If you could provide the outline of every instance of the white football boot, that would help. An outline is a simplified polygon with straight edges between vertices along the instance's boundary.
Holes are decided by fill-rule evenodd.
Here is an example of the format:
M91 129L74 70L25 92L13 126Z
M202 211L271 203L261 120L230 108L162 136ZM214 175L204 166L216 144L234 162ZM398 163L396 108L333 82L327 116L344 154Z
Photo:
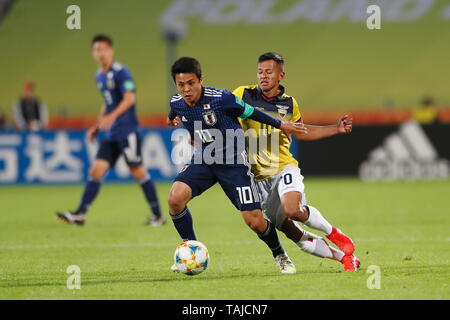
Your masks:
M152 217L148 219L147 224L151 226L160 226L166 224L166 220L162 216L160 217L152 216Z
M285 254L280 254L275 257L275 261L281 272L281 273L286 274L294 274L296 273L296 269L295 266L288 256L284 253Z
M74 213L70 211L65 211L67 212L58 212L56 213L56 217L61 221L65 223L78 225L79 226L83 226L85 222L85 214L74 214Z

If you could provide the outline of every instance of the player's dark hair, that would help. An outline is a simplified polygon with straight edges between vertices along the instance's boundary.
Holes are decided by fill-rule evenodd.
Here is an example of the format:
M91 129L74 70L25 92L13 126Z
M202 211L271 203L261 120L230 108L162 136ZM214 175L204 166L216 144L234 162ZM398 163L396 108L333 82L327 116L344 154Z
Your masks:
M92 47L96 42L104 42L108 43L108 45L112 47L113 46L113 42L111 38L111 37L108 36L103 34L97 34L99 35L95 35L92 40L91 43Z
M201 67L200 63L195 58L187 57L182 57L175 61L171 68L171 74L174 81L175 81L175 78L176 74L185 73L193 73L200 79L202 78L202 74Z
M284 70L284 59L280 54L273 52L268 52L259 56L258 61L258 63L271 60L275 61L281 68L281 70Z

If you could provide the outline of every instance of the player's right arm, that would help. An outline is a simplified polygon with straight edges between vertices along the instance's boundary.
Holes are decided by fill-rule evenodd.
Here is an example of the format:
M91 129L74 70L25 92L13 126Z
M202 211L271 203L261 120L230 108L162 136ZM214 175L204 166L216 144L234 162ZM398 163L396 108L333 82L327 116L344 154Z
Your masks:
M104 115L106 111L106 106L103 102L99 115L97 117L95 124L88 129L87 134L89 141L91 141L92 142L95 138L99 131L99 126L98 126L100 121Z
M170 110L166 121L167 125L175 127L179 125L181 122L180 118L177 115L173 110L172 107Z

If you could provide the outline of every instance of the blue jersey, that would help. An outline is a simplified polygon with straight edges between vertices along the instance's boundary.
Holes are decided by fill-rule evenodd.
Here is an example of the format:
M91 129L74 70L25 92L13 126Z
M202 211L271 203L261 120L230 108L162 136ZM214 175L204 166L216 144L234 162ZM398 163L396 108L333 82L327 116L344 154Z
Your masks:
M202 93L200 98L196 105L192 107L188 106L180 95L173 95L170 103L171 109L168 117L173 120L177 115L190 134L191 140L195 142L196 148L194 154L193 161L197 161L199 153L201 152L202 162L208 164L212 164L211 159L218 160L213 163L236 165L241 165L246 163L244 133L237 117L246 118L252 118L256 117L259 121L263 121L277 127L281 124L279 121L265 115L244 102L227 90L208 87L202 87Z
M110 68L110 69L105 72L99 70L96 74L96 83L104 99L106 107L106 114L112 112L120 103L125 92L130 91L135 92L135 85L130 72L125 66L118 62L114 62ZM117 119L112 126L111 129L106 132L106 138L109 140L118 141L126 139L129 134L139 130L139 125L136 114L135 105L134 105L117 118Z

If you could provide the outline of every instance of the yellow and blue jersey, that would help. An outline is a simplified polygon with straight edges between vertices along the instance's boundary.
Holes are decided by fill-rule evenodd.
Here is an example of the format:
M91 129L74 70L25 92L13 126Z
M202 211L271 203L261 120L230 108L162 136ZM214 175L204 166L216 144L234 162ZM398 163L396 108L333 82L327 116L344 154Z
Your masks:
M249 119L239 119L243 129L247 132L247 151L254 176L257 181L263 180L275 175L282 171L285 166L290 165L298 166L298 163L289 150L291 145L291 138L289 137L280 130ZM234 90L233 94L240 98L246 103L282 121L291 121L296 122L301 121L301 116L298 104L295 99L284 92L284 87L280 85L281 92L276 96L269 98L265 96L257 85L241 86ZM256 146L252 149L252 138ZM275 142L278 145L271 145Z

